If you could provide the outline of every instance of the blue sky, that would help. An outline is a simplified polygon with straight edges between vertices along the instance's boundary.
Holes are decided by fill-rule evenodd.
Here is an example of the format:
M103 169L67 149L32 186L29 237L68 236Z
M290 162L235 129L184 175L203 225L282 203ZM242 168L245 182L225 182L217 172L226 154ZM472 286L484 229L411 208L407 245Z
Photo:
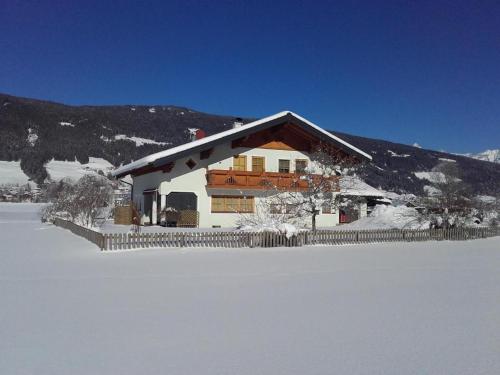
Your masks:
M325 128L410 144L417 142L426 148L441 149L453 152L481 151L487 148L500 148L500 4L495 1L205 1L53 1L0 1L0 92L73 104L170 104L190 107L205 112L251 117L261 117L286 109L293 110Z

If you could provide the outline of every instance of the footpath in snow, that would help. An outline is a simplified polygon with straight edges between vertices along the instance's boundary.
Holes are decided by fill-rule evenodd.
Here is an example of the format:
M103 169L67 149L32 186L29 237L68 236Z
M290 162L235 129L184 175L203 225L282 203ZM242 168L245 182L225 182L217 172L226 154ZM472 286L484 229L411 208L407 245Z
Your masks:
M0 204L0 299L0 374L342 374L500 374L500 238L463 242L392 243L335 247L213 250L200 249L100 252L95 246L63 229L39 223L37 216L38 205Z

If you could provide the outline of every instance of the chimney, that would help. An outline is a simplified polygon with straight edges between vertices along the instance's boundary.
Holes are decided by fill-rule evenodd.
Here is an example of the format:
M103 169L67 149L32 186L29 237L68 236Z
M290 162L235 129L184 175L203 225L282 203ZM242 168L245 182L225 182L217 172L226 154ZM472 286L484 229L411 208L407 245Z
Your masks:
M194 141L204 138L206 135L206 134L202 129L194 128L188 128L189 138L191 142Z
M195 133L195 137L197 141L198 140L203 138L207 135L206 134L202 129L197 129Z
M238 118L240 117L236 118L235 119L233 123L233 129L236 128L238 128L244 125L243 122L242 118Z

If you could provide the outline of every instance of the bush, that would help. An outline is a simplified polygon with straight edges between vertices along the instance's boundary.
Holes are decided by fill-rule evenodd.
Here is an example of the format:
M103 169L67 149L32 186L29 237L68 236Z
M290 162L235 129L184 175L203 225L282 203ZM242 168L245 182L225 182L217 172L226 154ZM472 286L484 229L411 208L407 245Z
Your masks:
M43 208L41 214L41 221L49 221L57 217L63 218L87 227L94 227L107 206L110 204L112 196L112 189L109 180L101 176L91 175L84 175L76 184L64 183L59 186L53 203Z

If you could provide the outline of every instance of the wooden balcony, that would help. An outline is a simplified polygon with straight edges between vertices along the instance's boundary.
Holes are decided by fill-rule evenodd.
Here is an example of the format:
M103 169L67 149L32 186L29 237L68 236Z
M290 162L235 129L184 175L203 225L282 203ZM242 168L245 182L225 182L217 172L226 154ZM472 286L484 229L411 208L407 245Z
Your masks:
M326 178L319 175L307 175L313 179L311 183L305 179L304 175L293 173L259 172L244 171L224 170L209 170L207 173L207 187L216 189L267 190L274 189L288 191L306 191L310 189L310 186L319 186L323 180L326 186L328 181L332 181L332 191L339 191L339 176L334 176Z

